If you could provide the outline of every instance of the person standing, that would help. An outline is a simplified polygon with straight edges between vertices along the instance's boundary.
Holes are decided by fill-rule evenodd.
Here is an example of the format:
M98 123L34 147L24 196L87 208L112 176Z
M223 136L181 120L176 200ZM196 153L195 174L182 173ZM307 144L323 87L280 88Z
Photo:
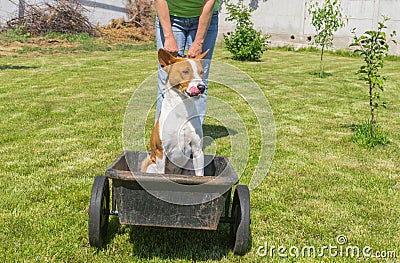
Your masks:
M219 0L155 0L156 18L156 34L157 50L163 48L175 55L182 55L187 52L186 57L193 58L208 50L209 51L203 63L204 69L204 80L206 87L204 94L195 102L203 124L206 111L206 104L208 85L208 78L210 63L214 49L218 32L218 20ZM164 96L164 89L167 78L166 72L162 70L160 64L158 66L158 89L156 115L156 121L158 118Z

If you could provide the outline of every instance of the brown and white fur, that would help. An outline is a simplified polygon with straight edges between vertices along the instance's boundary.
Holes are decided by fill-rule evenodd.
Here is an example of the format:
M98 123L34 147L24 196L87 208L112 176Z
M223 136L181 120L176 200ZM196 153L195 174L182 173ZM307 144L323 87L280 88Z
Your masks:
M204 71L201 61L207 55L208 51L193 59L183 58L176 58L167 51L159 48L158 57L161 66L168 74L164 98L161 108L161 112L151 134L150 145L151 149L150 154L142 163L141 171L149 173L180 174L183 169L193 169L196 176L203 176L204 156L202 148L202 140L203 134L201 121L196 108L196 102L204 91L205 85L203 81ZM191 161L191 154L193 158Z

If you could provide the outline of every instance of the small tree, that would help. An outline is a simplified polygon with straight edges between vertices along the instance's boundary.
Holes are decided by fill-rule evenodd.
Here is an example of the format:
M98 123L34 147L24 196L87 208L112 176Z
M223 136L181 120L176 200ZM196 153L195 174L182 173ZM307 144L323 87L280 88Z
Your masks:
M233 59L237 60L246 61L256 61L260 60L261 56L265 50L268 43L269 35L262 35L260 31L256 31L254 28L254 24L251 20L251 14L252 10L248 8L243 5L242 0L236 5L227 3L226 5L229 15L226 19L228 21L233 21L236 23L235 32L229 32L226 36L224 33L224 40L226 48L230 51L233 56Z
M365 64L356 72L363 75L363 79L367 82L369 89L369 104L371 112L371 136L375 137L375 110L379 105L378 100L380 97L380 92L384 90L383 84L387 77L379 75L379 70L383 67L384 63L383 58L388 55L389 42L397 43L393 38L396 34L395 30L390 33L390 39L388 40L384 29L386 29L385 23L390 18L383 16L383 21L378 23L378 27L377 31L370 30L365 32L362 36L358 37L355 32L355 28L351 31L354 35L354 42L349 46L357 48L353 51L360 54L364 58ZM384 107L387 105L383 101L382 106Z
M340 28L344 26L345 24L341 11L341 6L339 0L325 0L321 8L317 1L309 0L309 6L308 11L312 18L312 25L315 27L316 31L314 42L315 45L321 47L320 62L320 71L319 76L323 78L323 57L325 48L333 46L333 36L336 31Z

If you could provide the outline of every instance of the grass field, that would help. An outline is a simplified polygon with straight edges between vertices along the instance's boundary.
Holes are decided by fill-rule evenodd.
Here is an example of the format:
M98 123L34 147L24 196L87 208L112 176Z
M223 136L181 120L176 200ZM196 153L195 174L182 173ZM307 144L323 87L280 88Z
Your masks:
M318 255L324 246L338 246L337 237L343 234L347 239L345 246L370 247L369 254L387 257L369 259L373 262L399 262L400 255L400 59L387 60L383 72L388 78L383 96L389 108L377 110L377 122L387 133L390 140L389 145L368 149L350 142L353 125L363 123L369 116L366 85L354 74L362 63L361 58L329 54L325 55L325 66L328 76L322 79L317 77L319 57L317 52L299 52L276 49L265 52L260 63L234 62L222 47L218 47L214 56L216 60L231 64L250 75L260 87L269 101L274 114L276 130L276 149L272 166L262 184L251 192L252 250L243 257L234 256L228 247L229 227L222 224L216 232L119 226L115 217L111 219L107 246L100 250L89 247L87 233L87 212L94 176L103 173L108 166L122 151L121 133L125 109L133 93L146 78L156 70L156 52L147 45L101 51L33 55L25 54L0 58L0 126L0 259L5 262L274 262L353 262L368 259L325 253L322 258ZM257 121L234 94L230 95L228 89L211 84L209 94L227 101L241 114L249 131L251 157L242 179L245 183L255 166L260 132L253 128ZM215 140L218 144L217 154L229 154L229 137L221 136ZM315 246L318 256L294 256L296 249ZM278 246L286 247L286 257L279 257ZM218 123L209 118L206 122L209 128ZM212 135L214 131L210 128L207 133Z

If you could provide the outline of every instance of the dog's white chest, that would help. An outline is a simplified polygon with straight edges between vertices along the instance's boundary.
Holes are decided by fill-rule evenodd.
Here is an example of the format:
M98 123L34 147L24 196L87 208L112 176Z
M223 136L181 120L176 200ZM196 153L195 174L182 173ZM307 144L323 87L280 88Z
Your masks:
M167 93L162 106L159 122L159 133L162 144L164 155L173 165L183 168L187 167L191 161L197 175L203 175L203 171L204 155L202 151L202 130L201 121L196 109L195 102L196 98L190 98L182 100L172 89L168 95Z

